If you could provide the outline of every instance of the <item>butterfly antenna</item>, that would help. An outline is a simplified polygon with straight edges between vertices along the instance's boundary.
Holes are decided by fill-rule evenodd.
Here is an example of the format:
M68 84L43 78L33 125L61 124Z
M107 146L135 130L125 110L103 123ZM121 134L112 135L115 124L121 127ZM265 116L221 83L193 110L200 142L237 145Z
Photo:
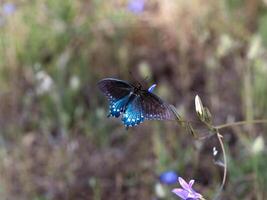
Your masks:
M146 76L144 79L144 81L148 82L149 78L150 80L149 76Z
M141 87L142 87L142 85L138 80L133 74L131 70L129 70L129 73L132 79L137 83L138 83L138 86Z

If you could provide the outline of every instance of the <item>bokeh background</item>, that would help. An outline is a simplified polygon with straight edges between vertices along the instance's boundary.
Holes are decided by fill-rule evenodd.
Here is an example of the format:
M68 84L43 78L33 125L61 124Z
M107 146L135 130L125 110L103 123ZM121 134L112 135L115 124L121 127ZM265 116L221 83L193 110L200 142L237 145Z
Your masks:
M216 146L221 160L221 152L216 137L203 140L196 140L175 122L149 121L127 131L118 119L107 119L108 105L107 99L98 90L97 83L101 78L112 77L130 81L137 79L146 87L156 82L155 94L176 107L180 115L189 120L197 120L194 105L194 98L197 93L204 103L211 111L215 125L236 121L267 118L267 0L120 0L16 0L18 1L0 1L0 197L5 200L52 200L63 199L115 200L179 199L170 191L179 184L167 185L159 181L160 174L167 170L173 170L186 180L195 179L195 189L209 199L213 198L221 182L223 169L215 164L212 149ZM267 199L267 176L266 125L246 125L222 130L229 164L227 180L221 199ZM196 127L200 135L208 134L203 129Z

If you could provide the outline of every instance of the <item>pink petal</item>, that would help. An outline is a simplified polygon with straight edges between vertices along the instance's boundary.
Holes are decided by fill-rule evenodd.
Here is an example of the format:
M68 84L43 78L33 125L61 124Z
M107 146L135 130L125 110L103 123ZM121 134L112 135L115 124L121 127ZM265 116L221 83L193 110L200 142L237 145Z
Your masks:
M186 190L190 190L191 188L183 178L179 177L178 179L180 184L182 187L183 188Z
M201 194L197 193L195 193L195 197L197 198L201 198L203 196Z
M189 185L191 187L192 187L195 181L194 180L190 180Z
M203 196L192 189L193 190L189 191L188 198L198 199L202 197Z
M187 191L180 188L175 188L177 189L174 189L171 191L181 198L185 200L188 198L188 194L189 194Z

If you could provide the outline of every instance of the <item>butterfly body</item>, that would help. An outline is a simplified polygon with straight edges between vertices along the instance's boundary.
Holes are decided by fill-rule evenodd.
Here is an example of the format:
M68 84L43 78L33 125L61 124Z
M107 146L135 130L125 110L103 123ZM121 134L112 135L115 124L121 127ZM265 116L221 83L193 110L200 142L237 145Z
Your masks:
M169 105L164 102L157 96L151 93L155 86L149 88L149 91L142 89L142 85L133 85L121 80L112 78L105 78L98 82L99 89L107 96L110 104L109 107L109 116L118 118L122 115L121 119L123 123L126 127L130 127L135 126L141 123L145 120L170 120L174 119L174 115L169 108Z

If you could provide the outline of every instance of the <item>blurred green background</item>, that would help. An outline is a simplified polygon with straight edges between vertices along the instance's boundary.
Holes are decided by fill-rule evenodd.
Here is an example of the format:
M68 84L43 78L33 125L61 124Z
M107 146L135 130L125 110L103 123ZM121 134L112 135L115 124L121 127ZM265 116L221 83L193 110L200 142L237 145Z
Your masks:
M0 176L0 193L1 199L37 200L78 199L98 200L103 199L129 200L166 199L179 199L171 193L171 189L178 187L178 183L170 186L159 184L159 175L166 170L174 170L187 181L196 179L195 189L208 199L212 199L221 182L223 169L215 165L212 150L214 146L220 151L216 138L197 141L175 122L150 121L126 131L119 120L106 118L108 111L108 101L98 90L97 83L101 78L112 77L130 81L133 79L129 72L146 87L156 82L155 93L176 107L181 116L189 120L197 120L194 108L194 98L197 93L213 115L214 124L218 125L234 121L267 118L267 0L261 0L133 0L30 0L18 0L16 1L1 1L0 6ZM227 181L221 199L254 199L261 200L267 198L267 152L265 144L267 136L267 125L251 125L225 129L220 133L224 136L229 164ZM200 129L199 135L207 134Z

